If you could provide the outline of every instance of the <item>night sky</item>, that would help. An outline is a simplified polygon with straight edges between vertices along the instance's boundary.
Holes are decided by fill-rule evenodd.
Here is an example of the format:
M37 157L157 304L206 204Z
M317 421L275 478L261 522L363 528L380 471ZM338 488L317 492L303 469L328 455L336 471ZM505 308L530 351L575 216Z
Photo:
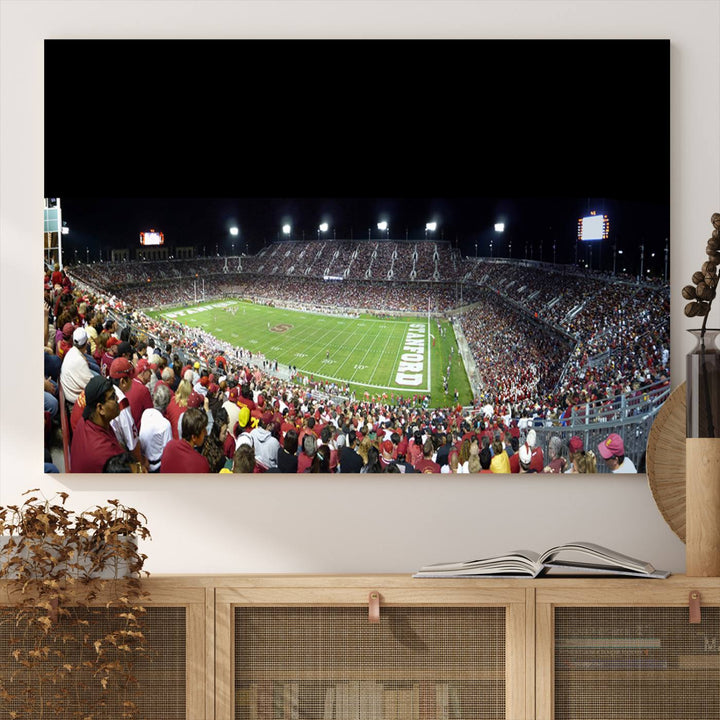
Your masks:
M106 259L111 248L140 248L139 232L153 229L164 232L167 247L194 245L200 255L258 252L264 245L285 237L280 226L287 221L292 227L292 240L317 240L319 223L328 222L328 231L320 235L322 239L353 240L381 240L387 236L375 227L383 219L390 224L390 240L424 240L426 222L437 221L438 229L427 237L449 242L467 256L481 256L489 256L491 240L493 256L507 257L512 246L512 257L568 263L578 261L589 260L586 247L577 246L577 219L593 210L610 218L610 238L593 244L593 268L611 268L613 244L624 252L617 262L630 266L630 274L638 272L641 244L645 245L644 268L660 276L664 271L664 251L669 218L663 207L644 202L617 201L612 199L442 198L438 199L356 198L276 198L91 199L61 197L63 218L71 232L63 238L67 262L72 262L76 249L79 261ZM505 222L505 232L501 236L493 230L495 222ZM239 235L234 237L228 232L231 226L239 227Z
M379 239L376 223L384 218L390 225L390 239L421 239L426 221L438 221L437 235L469 255L488 255L492 238L494 256L532 257L552 261L554 241L557 262L575 262L577 218L593 210L610 216L610 238L593 248L593 267L611 265L613 243L638 264L641 243L645 248L645 267L662 276L662 262L651 265L651 252L662 257L669 232L669 41L248 40L244 41L47 41L45 100L45 197L60 197L70 234L63 237L65 250L97 259L102 248L139 246L138 232L154 228L165 233L167 245L194 245L201 254L230 253L234 241L254 253L277 238L283 221L293 224L293 239L316 239L318 224L326 220L337 239ZM500 220L507 228L499 243L492 227ZM230 225L240 227L239 240L228 235ZM101 81L88 68L102 68Z

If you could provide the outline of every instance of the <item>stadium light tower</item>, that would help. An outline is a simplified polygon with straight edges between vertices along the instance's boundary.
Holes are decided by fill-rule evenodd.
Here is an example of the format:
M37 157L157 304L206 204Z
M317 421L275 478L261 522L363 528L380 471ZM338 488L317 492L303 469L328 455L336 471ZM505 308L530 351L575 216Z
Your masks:
M425 235L426 241L428 238L428 233L431 232L435 232L437 228L437 223L435 222L427 222L425 226Z
M287 236L291 236L291 231L292 229L290 224L285 224L282 226L282 230L283 234Z
M498 235L498 239L504 231L505 227L504 222L498 222L494 224L494 232ZM493 242L491 239L490 244L490 249L491 259L493 256Z
M640 272L637 279L641 279L643 277L644 259L644 249L645 251L644 243L641 243L640 248Z
M233 238L238 236L239 235L239 231L238 227L234 226L229 229L229 233ZM231 255L234 256L235 244L234 240L231 243Z
M387 232L386 233L386 240L389 236L389 225L386 221L382 221L377 223L377 226L378 230Z
M328 223L324 222L318 226L318 240L320 239L320 235L321 231L323 233L327 232L328 228Z

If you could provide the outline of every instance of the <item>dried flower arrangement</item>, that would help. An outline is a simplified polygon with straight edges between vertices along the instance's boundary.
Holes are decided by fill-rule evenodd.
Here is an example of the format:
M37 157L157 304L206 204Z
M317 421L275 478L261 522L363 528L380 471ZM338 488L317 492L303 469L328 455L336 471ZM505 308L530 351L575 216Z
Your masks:
M692 277L694 285L686 285L682 290L683 298L692 301L686 304L684 311L686 316L691 317L700 316L704 317L702 329L704 333L712 302L716 295L718 282L718 266L720 266L720 240L719 236L720 222L720 213L712 213L711 222L714 228L706 246L707 261L703 263L701 270L694 273Z
M720 426L716 425L718 410L718 374L720 370L718 363L718 351L713 344L717 330L711 330L710 338L706 341L707 323L713 300L716 296L719 279L720 253L720 213L713 213L711 217L713 228L711 237L707 240L706 251L708 258L702 265L701 270L694 273L692 277L693 285L686 285L682 290L683 297L689 301L684 308L685 315L689 317L704 317L700 331L691 331L699 339L698 347L688 357L687 390L687 410L688 414L687 437L716 437Z
M9 657L0 664L0 705L5 711L3 717L38 720L53 717L99 720L139 718L140 709L135 701L138 688L132 668L145 651L142 618L147 593L141 589L141 578L149 574L142 570L146 556L138 552L137 540L151 537L142 514L115 501L76 514L65 507L67 493L60 492L59 502L31 496L21 504L0 507L0 564L3 595L0 599L0 635L10 646Z

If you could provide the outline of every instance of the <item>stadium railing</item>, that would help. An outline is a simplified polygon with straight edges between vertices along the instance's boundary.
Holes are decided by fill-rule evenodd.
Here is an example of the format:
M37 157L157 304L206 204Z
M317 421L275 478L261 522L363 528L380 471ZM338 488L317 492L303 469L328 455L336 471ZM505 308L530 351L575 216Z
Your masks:
M566 446L571 437L576 436L582 438L585 450L592 450L597 456L597 445L606 439L609 434L616 433L622 437L625 445L625 455L632 460L639 472L645 473L645 454L650 428L660 408L671 392L671 388L669 384L663 387L647 386L627 395L619 395L611 404L604 401L589 404L579 413L573 412L567 423L556 426L533 425L539 446L543 448L546 459L549 441L552 436L559 436ZM607 472L598 456L598 472Z

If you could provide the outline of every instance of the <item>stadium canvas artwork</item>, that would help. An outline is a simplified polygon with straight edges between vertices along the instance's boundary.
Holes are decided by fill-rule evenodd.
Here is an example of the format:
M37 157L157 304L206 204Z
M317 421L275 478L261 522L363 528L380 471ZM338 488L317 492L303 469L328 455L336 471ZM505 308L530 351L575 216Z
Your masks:
M609 176L597 156L580 154L572 161L584 167L574 183L529 192L524 184L499 178L494 191L423 193L426 187L411 183L412 193L350 194L354 183L344 183L348 193L165 195L95 197L69 189L45 198L45 400L46 472L272 473L299 472L474 473L642 472L648 428L669 392L669 215L667 146L646 151L660 160L661 174L629 158ZM655 98L654 108L667 114L668 93ZM626 188L628 170L649 178ZM658 64L659 85L668 84L667 68ZM667 44L659 43L657 57L667 60Z

